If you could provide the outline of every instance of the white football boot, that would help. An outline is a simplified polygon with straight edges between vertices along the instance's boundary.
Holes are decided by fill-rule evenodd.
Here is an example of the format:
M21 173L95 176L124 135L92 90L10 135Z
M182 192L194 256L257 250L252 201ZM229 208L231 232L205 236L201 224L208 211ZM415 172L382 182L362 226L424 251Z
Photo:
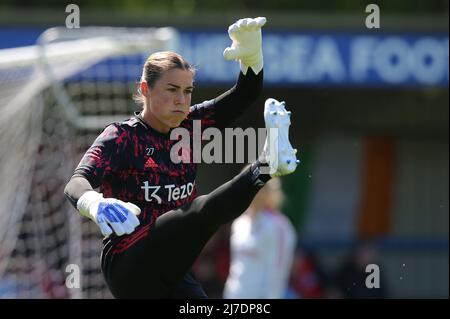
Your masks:
M280 102L272 98L268 98L265 103L264 116L267 133L265 144L261 155L262 157L260 160L268 164L268 172L261 169L261 173L269 173L273 177L283 176L294 172L297 166L300 162L296 157L297 150L292 147L289 141L289 129L291 112L287 111L285 107L285 102Z

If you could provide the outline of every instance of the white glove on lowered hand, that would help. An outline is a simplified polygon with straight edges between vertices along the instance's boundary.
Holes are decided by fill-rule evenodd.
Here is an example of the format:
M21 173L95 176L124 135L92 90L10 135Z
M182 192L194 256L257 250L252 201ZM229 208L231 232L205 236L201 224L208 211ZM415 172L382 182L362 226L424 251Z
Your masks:
M254 19L250 18L240 19L229 27L228 33L232 41L231 47L226 48L223 53L225 60L240 60L240 68L244 75L246 74L249 67L253 69L254 73L257 74L262 70L263 66L262 41L261 28L266 22L266 17L259 17Z
M95 191L88 191L80 197L77 203L77 209L79 210L80 214L93 220L99 227L103 235L107 236L111 235L113 231L119 236L125 234L131 234L140 223L137 217L141 211L139 207L129 202L124 202L120 200L112 198L104 198L102 194Z

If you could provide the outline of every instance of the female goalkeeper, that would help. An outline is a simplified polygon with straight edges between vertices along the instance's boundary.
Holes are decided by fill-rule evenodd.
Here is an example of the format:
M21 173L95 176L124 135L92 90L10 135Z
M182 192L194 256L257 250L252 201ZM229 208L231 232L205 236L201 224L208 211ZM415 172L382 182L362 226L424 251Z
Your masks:
M177 141L169 139L171 130L180 126L192 133L194 120L201 120L202 129L212 126L224 128L255 101L261 93L263 78L263 66L261 28L265 23L265 18L239 20L228 29L233 46L224 50L224 58L239 60L241 70L237 83L233 88L216 98L190 107L193 85L194 69L179 55L172 52L160 52L152 54L145 63L139 89L143 110L124 122L109 125L97 138L82 159L65 189L66 196L82 215L92 219L99 227L104 236L101 263L101 268L108 286L114 296L118 298L208 298L194 277L190 268L206 243L221 225L233 220L248 207L254 196L271 176L259 171L260 165L270 165L264 156L239 175L207 195L197 197L195 182L197 164L184 161L177 163L171 161L170 150ZM296 170L295 156L288 140L286 146L289 151L280 160L290 164L279 165L272 175L283 175ZM283 105L272 100L271 109L280 108L279 119L285 110ZM280 134L287 134L287 125L280 124ZM274 117L268 113L265 124ZM100 193L93 190L100 186Z

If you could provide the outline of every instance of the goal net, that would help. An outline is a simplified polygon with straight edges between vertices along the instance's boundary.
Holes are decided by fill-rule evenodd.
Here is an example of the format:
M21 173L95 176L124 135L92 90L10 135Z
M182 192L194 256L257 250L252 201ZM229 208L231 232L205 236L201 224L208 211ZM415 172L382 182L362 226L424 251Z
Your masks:
M132 95L136 90L144 61L151 52L163 50L177 50L177 32L172 28L133 28L83 27L79 29L53 28L45 31L34 46L0 50L0 264L0 298L106 298L111 297L105 285L100 268L101 234L95 224L81 217L64 197L63 190L82 155L102 129L110 123L128 118L137 107L132 101Z

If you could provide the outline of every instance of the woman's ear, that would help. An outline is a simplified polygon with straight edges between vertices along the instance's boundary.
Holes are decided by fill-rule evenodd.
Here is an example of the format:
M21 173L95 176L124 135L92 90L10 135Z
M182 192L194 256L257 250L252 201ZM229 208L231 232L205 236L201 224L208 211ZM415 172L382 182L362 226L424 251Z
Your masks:
M149 91L149 89L146 81L141 81L140 84L140 90L141 94L145 97L148 97Z

